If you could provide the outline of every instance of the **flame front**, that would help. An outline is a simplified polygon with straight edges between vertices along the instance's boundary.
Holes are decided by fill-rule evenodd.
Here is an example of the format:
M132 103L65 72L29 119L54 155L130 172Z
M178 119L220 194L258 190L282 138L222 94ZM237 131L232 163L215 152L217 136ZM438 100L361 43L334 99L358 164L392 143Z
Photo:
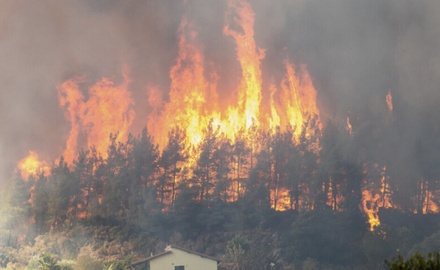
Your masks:
M205 78L204 57L201 50L197 45L197 33L192 28L191 24L185 19L183 19L180 26L179 51L178 58L175 65L170 70L171 85L169 97L170 101L164 105L162 113L155 118L151 118L148 122L148 130L154 134L161 148L165 145L168 132L173 127L178 126L185 130L189 134L187 144L196 145L202 140L203 131L207 126L210 118L215 116L214 110L217 106L215 91L212 91L213 95L209 96L208 89L215 89L215 83L208 82ZM157 89L149 87L149 97L157 96ZM152 101L149 105L154 105Z
M153 86L148 89L150 105L154 111L147 122L148 130L153 134L161 149L165 146L168 132L174 127L178 126L187 132L188 137L186 142L187 146L199 144L210 121L229 139L234 140L240 130L247 129L253 125L260 128L268 128L274 131L278 127L284 128L288 126L296 127L295 135L299 135L309 116L317 116L319 121L319 112L316 102L316 91L313 86L310 76L305 67L301 67L300 72L296 72L294 66L286 60L285 65L286 75L278 87L274 82L269 86L270 96L269 101L265 102L262 95L263 87L261 60L265 57L263 49L257 47L254 37L254 13L250 4L242 0L231 0L227 3L229 9L223 31L224 35L233 39L236 45L236 57L241 69L241 80L235 91L237 95L237 100L226 105L227 109L223 111L219 110L217 82L217 75L213 74L207 78L203 52L194 27L185 17L182 21L179 30L178 56L175 64L170 71L171 82L169 96L169 101L163 104L157 88ZM269 104L269 110L265 113L263 103Z
M220 132L219 139L232 149L240 143L244 153L225 162L236 167L221 175L231 183L223 195L226 201L236 201L250 189L246 182L265 157L270 164L276 155L271 135L286 131L289 142L301 146L301 139L316 139L308 146L307 151L300 149L295 158L307 160L305 153L312 148L314 162L323 164L324 158L318 156L320 152L320 136L312 137L322 126L317 101L317 94L306 66L292 64L287 58L278 63L284 74L274 76L261 67L265 56L265 49L258 46L254 33L255 14L250 4L244 0L228 0L225 21L221 34L235 46L235 63L240 72L232 83L228 82L228 89L222 88L221 79L211 66L216 64L207 60L202 41L197 31L197 26L188 16L184 16L178 28L177 58L169 71L169 88L165 96L164 86L146 85L149 113L145 119L139 119L138 123L146 124L149 132L161 150L166 149L169 134L177 127L185 132L184 141L180 142L185 161L178 161L183 170L175 166L174 170L182 173L176 173L173 178L173 190L170 201L175 202L174 185L189 178L188 185L197 185L197 175L192 178L190 174L196 171L197 161L202 158L200 147L207 135L206 129L211 128ZM66 133L66 141L59 154L69 165L73 164L81 147L89 149L93 147L103 160L107 158L110 141L109 134L117 142L125 142L135 117L129 76L123 72L123 81L119 84L108 78L103 78L90 85L85 76L72 78L57 86L59 104L69 125L69 129ZM286 188L288 176L284 167L277 172L272 164L261 174L269 189L266 195L271 207L276 210L301 209L301 204L306 205L310 211L315 209L309 191L308 183L300 183L294 188ZM370 161L364 161L373 164L374 180L363 179L361 202L358 206L368 220L370 231L380 225L379 209L396 207L391 200L390 182L385 161L380 165ZM17 164L23 178L40 173L50 175L49 163L40 159L36 152L31 152ZM334 211L339 211L338 206L344 202L344 196L340 191L344 186L330 175L321 191L327 205ZM422 213L439 213L439 190L431 190L422 183L420 187L419 201L424 207L416 210ZM355 141L363 130L355 130L360 126L356 118L340 119L349 135L347 140ZM393 125L394 104L389 90L381 107L387 111L387 128ZM220 177L207 177L213 186L220 182ZM220 102L219 97L224 92L230 94L230 98ZM314 177L322 177L320 169L312 168ZM305 194L294 202L293 193ZM300 175L295 178L307 181L307 176ZM308 166L300 164L294 170L300 170ZM371 172L366 168L362 174L366 176ZM86 212L79 212L79 217L86 217ZM259 157L264 146L264 158ZM220 143L212 145L221 150ZM164 205L170 202L163 196ZM97 202L102 204L102 195ZM322 170L328 169L325 163ZM264 140L265 135L271 139Z
M160 149L164 149L167 142L167 136L173 127L178 127L186 132L185 148L190 150L187 168L194 165L199 153L195 153L192 149L201 142L210 122L214 129L218 129L227 138L234 142L240 132L247 144L252 144L250 136L246 131L253 127L264 129L271 129L274 133L278 127L284 130L289 126L295 130L293 139L298 138L310 117L316 117L318 127L321 128L318 107L316 103L316 92L305 66L300 67L299 73L288 60L284 61L285 75L281 82L270 84L269 89L264 89L261 62L265 58L264 49L258 48L254 38L254 13L249 3L242 0L230 0L223 33L227 37L232 38L236 46L236 60L241 69L241 76L238 84L232 93L236 93L237 97L222 103L222 107L227 109L221 110L218 98L218 76L214 73L209 74L205 65L205 59L198 35L193 24L187 18L183 18L179 28L178 56L174 65L170 71L171 82L168 102L163 102L160 89L154 85L148 88L148 102L153 111L147 121L148 130L154 137ZM278 190L275 196L277 200L273 207L279 210L289 209L290 204L287 190ZM263 90L271 93L267 96L269 100L263 100ZM234 198L234 194L230 194L230 198Z
M262 97L261 90L262 78L260 61L264 58L264 50L257 47L254 38L254 13L249 3L241 0L228 0L229 11L230 23L235 23L242 29L238 31L234 30L228 23L224 28L224 34L233 38L236 44L237 58L240 64L242 71L242 79L238 90L239 100L238 109L241 114L241 118L247 129L253 124L259 125L260 121L259 114ZM236 12L237 16L233 16Z
M58 94L60 106L65 109L65 116L71 124L71 128L63 155L65 160L68 164L72 163L77 154L79 137L82 135L86 137L86 142L87 148L94 146L99 154L105 158L107 155L107 150L109 143L109 134L115 134L117 141L124 140L127 135L128 129L134 118L135 114L131 107L133 102L130 93L127 89L128 81L128 76L126 75L122 84L116 87L111 80L104 78L88 89L88 100L86 101L80 89L80 84L84 82L84 78L77 78L69 80L61 84L58 88Z
M282 91L280 98L281 102L280 113L285 111L285 115L281 118L287 120L287 123L281 123L281 128L289 125L295 128L295 135L299 136L308 118L314 116L318 117L318 127L320 127L319 112L316 102L316 93L309 74L304 66L301 69L301 76L298 76L292 64L286 61L286 70L287 72L286 77L281 87Z
M60 85L58 89L58 95L60 106L65 108L65 117L70 121L71 125L71 129L68 138L66 142L66 147L63 153L65 160L70 164L72 163L75 157L77 148L77 140L80 130L80 120L77 115L83 115L84 105L84 98L78 87L78 83L83 79L78 78L69 80Z

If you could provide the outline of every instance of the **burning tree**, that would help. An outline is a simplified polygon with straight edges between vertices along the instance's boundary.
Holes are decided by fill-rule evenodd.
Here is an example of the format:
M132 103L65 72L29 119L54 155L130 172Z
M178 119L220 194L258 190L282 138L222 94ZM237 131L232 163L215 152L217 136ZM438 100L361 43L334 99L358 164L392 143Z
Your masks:
M295 65L287 57L279 64L282 74L272 74L262 67L267 51L260 47L255 37L255 13L251 4L244 0L228 0L225 8L225 15L221 34L235 49L235 64L238 72L232 75L228 97L224 97L220 74L208 58L199 26L189 14L184 15L177 30L176 60L169 70L169 95L163 95L160 87L152 83L147 86L150 115L136 122L147 126L137 138L129 132L135 122L135 100L130 92L131 82L129 69L125 68L119 84L107 77L90 83L86 76L76 76L59 84L57 88L59 104L70 127L60 157L49 171L49 162L40 159L36 152L31 151L19 164L23 177L36 179L31 190L35 221L40 228L61 226L61 221L96 217L100 215L118 220L140 215L153 205L163 211L173 211L180 196L188 196L196 203L238 203L242 200L258 206L280 210L311 211L330 208L333 212L362 210L372 230L380 224L379 208L397 208L403 211L422 213L438 212L439 195L437 162L438 139L421 137L417 145L416 160L399 160L391 155L373 156L367 148L384 148L390 153L399 148L393 144L393 137L398 136L400 131L394 120L394 106L391 90L384 96L382 122L376 123L381 133L372 135L372 122L358 120L357 115L324 117L319 107L318 96L312 78L305 65ZM435 134L439 133L434 124L422 128ZM411 175L401 167L410 167Z

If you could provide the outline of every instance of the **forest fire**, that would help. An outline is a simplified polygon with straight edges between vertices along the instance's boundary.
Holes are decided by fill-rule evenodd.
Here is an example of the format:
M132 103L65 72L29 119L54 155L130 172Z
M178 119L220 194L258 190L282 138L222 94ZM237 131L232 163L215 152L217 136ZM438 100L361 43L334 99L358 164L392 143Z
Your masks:
M230 269L383 269L400 262L436 258L440 236L440 75L440 5L433 2L387 1L195 0L49 1L7 1L0 10L0 55L3 63L0 75L0 118L2 124L0 142L0 269L135 269L158 266L147 254L162 254L167 245L180 246L183 254L160 256L180 269L179 255L189 259L201 253L212 258L198 258L215 268Z
M390 193L388 185L387 177L387 169L385 165L382 169L378 164L375 164L373 174L378 174L380 178L379 187L371 185L366 185L362 191L362 209L364 213L368 216L368 220L370 227L370 231L374 231L374 228L380 225L380 219L378 213L380 208L392 208L393 206L390 200Z
M48 175L50 171L50 168L47 162L40 160L39 156L38 155L35 151L29 151L29 154L18 163L18 169L20 170L21 174L24 179L28 179L30 175L36 175L42 173L45 175Z
M317 116L319 125L319 111L316 104L316 93L306 68L302 67L299 72L286 60L285 65L286 75L280 86L271 85L271 90L270 100L266 101L262 100L263 82L262 78L261 61L264 57L264 50L257 47L254 37L254 14L249 3L242 1L229 1L230 14L224 28L223 34L234 39L236 46L236 56L242 71L241 80L236 90L237 96L235 102L228 105L227 109L219 112L218 96L216 84L219 76L212 74L209 78L205 77L204 57L201 49L198 45L197 34L192 28L191 23L186 19L182 20L179 30L179 54L176 63L170 70L171 85L169 102L158 106L156 98L149 104L156 108L164 107L159 113L149 119L148 128L154 135L162 149L166 143L165 137L171 129L178 126L187 131L188 138L187 145L197 145L201 140L203 132L212 120L213 125L229 138L233 140L241 129L247 129L254 125L260 128L271 128L274 132L277 126L284 128L288 126L294 127L296 137L300 134L308 116ZM241 31L234 30L229 24L239 24ZM149 91L151 96L155 96L156 89L152 87ZM268 111L264 110L266 103L271 105Z
M220 35L234 43L235 59L240 72L227 100L219 100L222 92L220 75L212 67L221 63L208 63L205 49L196 24L188 16L184 15L177 30L178 37L176 58L169 70L169 89L164 89L152 83L144 86L147 90L149 115L139 121L146 125L148 134L139 139L145 145L150 139L156 144L149 149L154 152L149 157L164 163L161 167L156 164L142 172L151 172L152 176L127 175L134 178L138 177L145 187L153 184L157 186L161 204L173 208L179 184L186 181L189 186L198 188L197 200L202 201L208 197L216 197L228 202L237 201L247 193L248 189L269 190L263 194L271 208L278 210L301 209L313 210L324 205L335 211L343 209L349 200L343 196L356 192L343 190L353 188L348 181L362 165L352 165L356 159L346 154L346 145L353 143L357 135L356 118L341 120L343 132L329 134L327 146L320 145L324 135L323 117L318 106L316 89L305 65L294 65L286 56L279 64L282 75L274 76L261 67L267 51L259 47L255 38L255 14L250 4L243 0L228 0L225 19ZM59 104L70 127L61 156L69 167L74 168L82 148L96 153L95 162L87 173L92 174L97 167L106 165L110 151L125 151L125 165L139 157L133 153L137 139L129 135L137 117L143 113L135 112L130 86L130 75L124 71L122 83L118 84L109 78L103 78L90 86L85 76L72 78L57 86ZM356 204L366 216L372 231L380 224L378 213L380 208L392 208L390 187L386 165L376 165L375 170L380 172L381 178L372 184L364 179L359 190ZM18 166L24 178L40 172L49 175L48 162L40 161L36 152L29 152L29 156L22 160ZM91 185L83 188L87 203L80 204L82 216L85 216L89 196L98 196L97 204L104 203L105 192ZM430 198L438 196L434 191L427 190L422 197L425 201L425 213L439 211L437 203ZM388 120L393 113L393 99L389 90L382 105L388 110ZM143 159L131 167L145 165ZM123 170L119 167L111 172L116 174ZM220 183L225 185L220 191L216 187ZM366 170L360 173L364 176L371 172ZM389 120L385 129L393 125Z
M378 214L379 207L378 205L380 197L380 194L374 194L374 197L370 190L366 189L362 191L362 205L364 213L368 216L368 220L370 227L370 231L374 231L374 228L380 225L380 222Z
M109 135L112 134L116 136L116 141L125 140L128 134L128 130L133 120L135 115L134 111L130 108L133 102L127 88L129 80L128 75L124 75L124 81L120 86L115 86L113 82L105 78L88 88L88 100L86 100L80 89L80 84L85 81L82 77L69 80L61 84L58 88L58 94L60 106L65 109L66 120L70 121L71 129L66 143L66 147L63 153L63 157L68 164L72 163L78 152L78 141L82 136L86 136L86 148L95 147L96 151L105 158L107 155L107 149L109 145Z
M316 102L316 91L305 66L301 66L298 70L288 60L284 61L285 76L279 84L270 83L268 100L263 100L263 76L260 62L265 58L264 50L258 47L254 38L254 13L250 4L241 0L230 0L228 4L228 10L222 34L234 41L236 46L236 58L241 70L241 79L235 90L236 95L224 110L220 110L217 88L218 75L214 73L207 76L202 46L192 22L186 18L182 19L179 29L178 55L175 64L169 71L171 82L168 101L164 102L157 87L152 86L148 88L150 107L154 109L147 120L148 131L153 135L160 149L164 149L167 143L168 135L176 126L185 131L185 148L190 150L187 167L193 167L199 153L190 149L200 144L209 125L232 141L238 136L251 146L253 140L242 136L251 136L246 132L241 132L252 127L275 133L279 126L283 132L289 126L293 129L292 140L297 140L303 132L308 137L313 136L316 128L321 129L320 114ZM129 84L129 74L124 74L123 84L117 85L109 79L104 78L90 87L85 87L86 77L77 77L66 81L58 86L59 106L64 109L65 117L70 123L70 130L62 156L67 164L72 164L81 148L89 149L93 147L101 157L106 158L109 144L109 134L114 134L116 142L126 140L129 129L136 114L132 108L133 101L128 90ZM291 204L287 189L278 189L271 195L274 209L288 209ZM311 117L315 117L314 126L305 126ZM34 172L33 167L26 175ZM239 192L240 184L235 189Z

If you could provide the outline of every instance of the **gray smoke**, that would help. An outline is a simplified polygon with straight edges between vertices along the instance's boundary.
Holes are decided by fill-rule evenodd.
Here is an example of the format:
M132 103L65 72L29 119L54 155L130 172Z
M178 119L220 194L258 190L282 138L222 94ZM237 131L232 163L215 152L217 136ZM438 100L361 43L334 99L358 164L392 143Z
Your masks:
M12 172L17 161L27 155L28 150L36 150L44 159L53 160L62 152L69 127L58 104L56 86L64 80L76 75L85 75L89 84L104 76L120 81L123 66L129 66L132 81L130 89L135 100L136 119L132 130L135 134L145 125L148 112L146 89L148 85L157 85L162 91L165 100L169 86L169 71L177 55L178 27L183 16L187 17L193 24L205 54L207 66L213 66L220 77L220 97L227 96L237 81L240 69L235 57L233 40L222 35L227 1L208 0L101 1L27 1L5 0L0 11L0 96L0 152L0 182L4 182ZM307 65L318 92L318 102L326 117L338 120L350 116L357 131L374 134L377 122L383 121L388 113L384 97L391 90L395 108L393 119L401 132L395 144L405 146L396 153L406 159L414 154L420 141L430 140L430 135L439 129L440 73L440 4L436 1L379 1L337 0L331 1L309 0L250 0L256 14L255 30L257 46L267 49L262 65L266 80L281 78L284 57L290 58L294 63Z

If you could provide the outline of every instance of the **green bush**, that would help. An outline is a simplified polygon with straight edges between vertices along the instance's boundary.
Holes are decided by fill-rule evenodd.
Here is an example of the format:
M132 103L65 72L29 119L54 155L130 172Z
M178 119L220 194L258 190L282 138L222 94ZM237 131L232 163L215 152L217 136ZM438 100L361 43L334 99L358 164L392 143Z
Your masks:
M79 257L78 257L76 265L74 266L74 270L100 270L103 268L102 264L98 261L94 259L89 256L81 256Z
M386 260L385 262L387 269L394 270L411 270L415 269L420 270L429 270L440 269L440 252L429 253L427 257L418 252L417 252L411 256L407 259L403 258L403 256L399 254L397 258L392 258L390 261Z

